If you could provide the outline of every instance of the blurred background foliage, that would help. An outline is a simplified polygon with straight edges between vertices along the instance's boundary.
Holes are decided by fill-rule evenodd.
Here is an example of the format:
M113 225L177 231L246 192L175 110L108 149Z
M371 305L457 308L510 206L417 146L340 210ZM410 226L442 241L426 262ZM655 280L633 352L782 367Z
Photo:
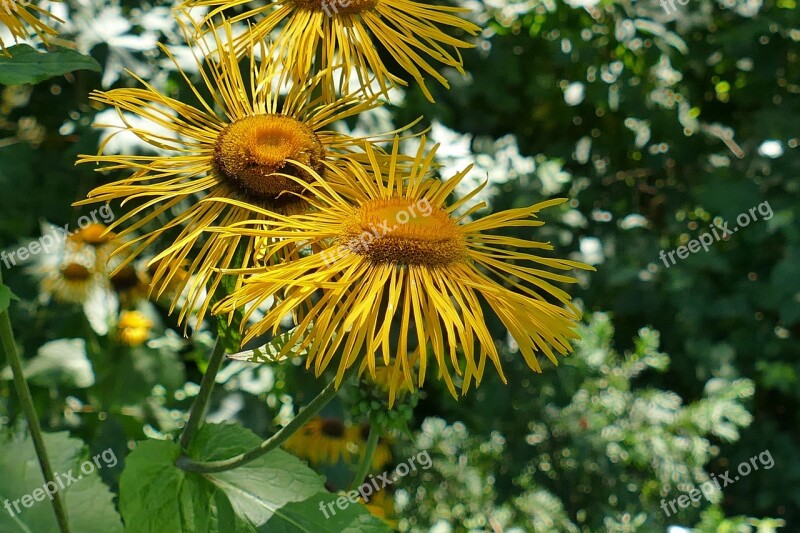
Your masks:
M394 462L429 449L434 466L403 479L382 512L402 531L663 531L669 526L695 527L699 531L769 531L783 522L791 532L800 526L799 344L800 328L800 185L797 125L800 121L800 13L793 0L692 0L669 15L656 1L462 0L484 32L464 55L467 78L445 71L453 90L436 87L434 105L413 85L402 92L403 102L347 125L348 130L370 129L379 123L402 125L423 115L433 141L441 143L443 174L475 162L473 182L490 181L485 199L494 210L527 205L549 197L568 196L572 201L546 215L547 225L523 236L552 241L559 251L598 267L571 290L588 313L577 352L557 369L546 364L543 375L531 375L499 323L495 325L497 343L503 348L508 386L488 372L481 388L457 403L435 382L381 421ZM4 280L22 300L13 305L13 319L43 422L49 431L68 430L96 452L112 447L122 458L138 439L171 435L181 427L213 339L206 325L187 340L161 304L126 304L122 288L106 283L107 294L121 303L111 311L53 302L42 290L34 261L4 269ZM104 65L103 73L78 72L31 87L4 87L0 104L0 250L12 251L41 234L43 221L74 226L82 212L69 206L98 183L116 178L73 165L78 153L93 153L107 130L90 127L116 119L86 99L90 90L136 85L124 66L181 100L193 98L155 44L166 43L190 72L193 62L166 5L132 1L69 0L57 5L66 21L61 36ZM233 362L222 373L210 419L236 421L265 436L321 387L294 363L272 368ZM667 268L658 256L698 236L711 222L728 221L766 201L775 215ZM718 494L668 518L659 505L769 449L776 468L755 470ZM354 427L365 422L366 407L383 404L379 393L364 388L347 394L323 414ZM19 429L19 411L7 372L0 374L0 424ZM121 334L120 312L127 308L148 316L144 341ZM335 491L348 472L345 458L339 464L318 466ZM124 462L100 474L115 493ZM142 149L120 136L117 151Z

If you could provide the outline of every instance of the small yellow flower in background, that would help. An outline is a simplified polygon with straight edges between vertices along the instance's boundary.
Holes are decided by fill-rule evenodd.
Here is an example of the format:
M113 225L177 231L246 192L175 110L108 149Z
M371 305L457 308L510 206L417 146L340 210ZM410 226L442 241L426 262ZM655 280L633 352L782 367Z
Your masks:
M34 88L30 85L12 85L4 87L0 96L0 115L7 115L12 109L24 107L29 103Z
M473 47L468 43L445 33L455 29L474 35L479 31L479 27L457 16L469 10L408 0L276 0L247 10L233 18L232 22L251 21L260 16L249 31L259 39L266 38L279 27L275 43L281 59L299 81L306 79L311 71L324 71L333 66L343 66L336 81L331 74L325 87L328 98L332 98L354 69L362 88L367 92L373 73L381 93L396 84L406 85L402 78L389 73L375 46L381 45L405 71L419 83L426 97L433 102L433 98L425 83L425 77L430 77L449 88L448 82L430 62L434 61L464 73L459 49ZM188 0L182 7L211 7L207 20L232 7L249 4L249 0ZM247 34L236 41L237 51L246 50Z
M593 269L579 262L530 254L528 250L553 250L551 244L495 234L496 229L542 226L535 216L540 210L562 203L563 199L551 200L528 207L503 211L472 221L466 220L480 205L456 215L477 191L449 205L446 201L469 169L443 181L428 179L435 151L425 154L423 140L411 174L374 168L369 172L352 167L353 190L361 193L354 203L319 183L308 185L315 189L314 211L291 217L279 216L266 227L246 231L252 234L306 243L333 241L328 250L264 269L244 269L236 272L247 274L241 287L217 305L216 312L228 312L274 295L280 297L267 314L247 331L244 343L271 330L277 334L281 319L299 304L310 308L283 349L306 350L306 366L319 375L332 364L337 368L336 383L340 384L346 370L356 363L374 374L378 359L402 374L406 384L415 387L424 384L430 356L436 361L438 379L443 380L454 397L458 395L451 375L461 376L461 394L465 394L473 382L480 384L488 358L505 381L497 347L486 323L484 304L498 317L516 341L523 358L533 371L542 372L536 355L542 353L556 365L556 354L565 355L571 351L570 340L578 338L574 325L581 315L567 293L550 282L574 283L575 279L549 270ZM412 378L415 355L420 359L418 373ZM397 155L399 143L396 139L392 153ZM392 339L398 339L394 350Z
M16 139L20 142L29 144L32 148L37 148L45 141L47 134L47 128L43 125L34 117L22 117L17 121Z
M141 311L123 311L120 316L117 326L117 337L120 343L133 347L141 345L148 340L151 330L153 326L153 322L149 319Z
M307 459L311 463L316 465L323 464L333 465L341 460L350 461L352 457L350 448L352 443L349 438L347 427L340 418L325 418L317 416L312 419L302 428L285 442L283 446L287 451L299 457Z
M109 277L109 283L111 288L116 294L119 299L122 308L130 308L135 306L138 301L147 299L148 295L148 283L144 272L136 265L130 263L118 269L113 269Z
M368 501L360 500L366 507L372 515L383 520L393 527L397 528L397 520L394 519L395 513L394 500L391 494L387 494L387 490L382 490L370 496Z
M200 89L190 86L200 102L196 107L163 95L145 81L137 78L144 87L92 93L93 100L115 107L120 114L131 113L154 124L152 130L130 126L121 129L135 134L163 155L103 154L105 142L97 156L81 155L78 163L101 163L100 171L133 171L129 177L91 190L85 203L119 200L133 207L113 224L114 229L127 225L118 235L126 240L119 246L125 253L119 269L162 239L170 243L154 253L151 285L157 299L169 291L174 292L170 313L178 306L178 295L186 295L179 318L182 323L194 312L201 321L223 276L218 270L234 266L237 249L244 249L243 266L250 265L255 252L252 238L223 238L205 231L210 225L229 227L241 221L270 217L272 212L291 213L306 209L302 182L322 179L335 186L353 161L367 161L363 148L366 139L355 138L326 129L333 123L381 105L376 98L366 100L350 95L326 104L318 95L319 78L289 87L284 95L279 89L283 75L274 61L258 61L255 56L272 57L264 42L251 43L247 50L249 79L243 78L236 54L212 26L216 47L212 55L207 43L197 43L212 59L196 58L211 98L202 98ZM278 257L294 257L297 251L283 246ZM233 31L227 22L221 28L230 43ZM169 267L185 263L185 270Z
M116 237L116 235L108 230L107 226L99 223L91 223L80 229L69 237L71 241L92 246L96 248L100 248L113 242Z
M41 289L43 293L53 296L56 301L67 303L85 303L98 282L98 277L93 269L93 265L76 259L74 260L66 260L45 274L41 281Z
M99 272L106 271L111 254L121 242L115 233L109 231L108 227L99 223L91 223L80 229L68 237L68 246L79 247L86 246L94 250L96 260L94 269Z
M6 28L11 34L15 40L24 39L35 33L43 42L47 42L48 38L57 34L56 30L48 26L45 21L49 19L54 21L63 22L44 9L34 4L30 1L21 0L0 0L0 28ZM0 37L0 54L8 55L5 42Z
M73 240L60 238L58 227L48 223L42 223L42 235L48 235L50 244L39 254L35 256L34 261L26 270L39 281L41 302L46 304L52 299L61 303L85 304L92 297L97 296L102 289L104 278L103 270L97 270L97 254L94 248Z
M89 324L98 335L108 335L109 325L116 321L118 301L110 289L107 266L104 260L99 259L98 248L77 240L64 237L59 227L43 221L41 228L43 237L38 241L41 253L36 254L26 271L39 281L39 303L46 306L54 302L81 305Z
M381 437L378 442L370 467L370 472L380 472L391 462L392 458L391 449L386 439ZM356 426L352 426L348 428L348 439L357 446L359 451L357 458L358 462L362 460L365 450L365 445L369 437L371 426L370 424L363 424Z

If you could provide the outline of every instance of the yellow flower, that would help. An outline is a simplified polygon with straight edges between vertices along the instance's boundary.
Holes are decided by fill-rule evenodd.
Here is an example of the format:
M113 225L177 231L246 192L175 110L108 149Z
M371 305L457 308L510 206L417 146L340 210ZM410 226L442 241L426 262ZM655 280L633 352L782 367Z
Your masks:
M141 311L125 311L121 313L117 326L117 337L120 342L129 346L138 346L144 343L150 337L150 331L153 326L153 322L146 317Z
M113 232L108 231L108 229L105 225L98 223L90 223L73 234L69 237L73 242L90 245L99 248L113 242L116 236Z
M391 449L386 439L382 437L379 440L370 465L370 472L379 472L392 461ZM352 426L348 428L348 439L359 449L358 461L360 462L363 457L365 451L365 447L371 428L370 424L362 424L358 426Z
M390 493L387 495L387 490L382 490L370 496L366 503L362 498L361 500L372 515L383 520L393 528L397 528L397 521L393 518L395 515L394 500Z
M14 0L0 0L0 28L6 28L15 40L28 38L32 32L36 32L43 42L47 42L48 38L56 34L56 30L50 27L44 21L48 19L63 22L44 9L29 2ZM5 44L0 37L0 53L8 55Z
M98 276L94 271L92 265L77 259L70 259L63 262L54 269L45 273L41 281L41 289L44 294L53 296L57 301L68 303L85 303L94 289L98 286L99 280Z
M266 228L255 228L245 233L308 243L332 241L336 244L327 250L265 269L244 269L244 284L215 309L224 313L273 295L281 295L272 309L246 332L246 342L270 330L277 332L281 318L298 305L313 301L284 349L307 350L307 364L318 376L336 359L338 386L346 369L364 359L371 375L376 371L376 359L398 371L409 386L423 386L430 356L436 360L439 377L456 397L452 374L460 376L463 395L474 381L479 385L488 358L505 381L496 344L485 321L484 308L496 315L513 336L526 363L533 371L542 372L536 355L542 351L554 364L572 349L569 340L577 338L574 325L580 314L567 293L549 282L573 283L576 279L536 267L543 266L551 270L592 269L582 263L530 254L529 249L552 250L551 244L495 234L498 229L542 226L534 217L542 209L564 202L560 199L496 213L471 222L466 218L481 205L456 215L471 195L449 205L445 202L469 169L445 181L426 179L435 150L426 155L421 144L412 174L373 168L370 172L352 167L354 204L320 182L308 186L315 190L314 211L296 217L279 217ZM416 379L411 378L415 357L420 358ZM395 140L393 155L397 154L399 142Z
M117 235L108 230L107 226L99 223L90 223L73 234L68 237L68 246L77 247L87 246L94 250L95 254L95 269L99 272L105 271L111 254L120 243Z
M426 97L433 102L433 98L425 83L425 76L431 77L448 88L448 82L430 62L435 61L464 73L459 49L474 46L445 32L454 29L474 35L480 30L477 26L459 17L466 9L408 0L275 0L250 8L248 0L188 0L183 7L212 7L207 20L227 9L248 4L244 12L230 20L237 21L259 19L250 30L258 38L265 38L278 28L275 43L284 64L291 69L296 79L302 81L314 70L325 70L332 66L343 66L336 79L330 74L325 87L328 98L344 85L353 68L365 91L373 74L382 93L395 84L406 84L402 79L391 74L381 59L376 46L381 45L403 69L419 83ZM236 40L237 51L246 48L246 35Z
M94 189L82 203L118 201L135 206L115 221L112 229L127 225L118 235L127 239L117 251L126 250L120 269L160 239L172 241L151 259L150 265L160 264L152 273L151 285L157 299L169 290L175 293L169 312L174 310L182 293L186 298L178 320L183 323L192 312L201 320L223 275L216 269L234 266L236 250L244 250L243 265L250 265L254 251L253 239L225 238L204 231L211 225L228 226L257 217L251 209L261 207L261 218L268 218L272 212L292 213L306 208L302 182L323 178L334 186L350 162L364 158L363 140L328 130L330 124L380 105L376 98L364 100L351 95L327 104L314 94L320 79L290 87L285 95L278 89L282 76L273 62L256 60L260 48L261 57L272 57L263 42L249 48L248 79L243 78L236 55L215 32L217 51L204 69L202 59L197 58L210 98L201 96L202 91L189 83L199 103L192 106L164 95L139 78L144 88L119 89L91 94L94 100L115 107L120 114L131 113L152 124L152 129L129 125L121 130L131 132L161 153L157 155L103 154L105 142L96 156L80 155L78 163L101 163L101 171L134 171L129 177ZM185 263L189 274L168 267ZM283 257L291 257L297 251L281 248ZM231 27L226 22L222 30L231 38ZM198 43L209 55L208 44ZM232 200L225 204L214 199Z
M283 446L286 450L293 454L306 459L313 464L327 464L332 465L337 463L341 460L349 461L351 459L350 444L347 428L341 419L335 418L324 418L317 416L312 419L302 428L285 442Z
M109 283L112 290L116 293L123 308L135 306L136 303L147 298L149 290L145 272L136 265L130 263L118 269L114 269L109 278Z

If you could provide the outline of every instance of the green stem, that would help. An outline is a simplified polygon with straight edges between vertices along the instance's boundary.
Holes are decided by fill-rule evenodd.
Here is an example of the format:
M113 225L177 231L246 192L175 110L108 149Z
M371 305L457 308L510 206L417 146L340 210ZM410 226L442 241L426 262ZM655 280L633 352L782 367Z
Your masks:
M202 425L206 415L209 401L215 385L216 377L225 359L225 354L224 345L220 337L218 338L211 356L205 373L202 379L199 392L192 405L189 417L180 439L180 445L183 450L187 449L194 435Z
M380 437L380 431L377 426L376 422L376 418L374 415L370 417L370 429L363 457L362 457L357 469L350 488L357 490L363 484L364 480L369 472Z
M30 390L25 380L21 361L17 352L15 340L8 310L4 310L0 315L0 339L9 365L12 371L15 388L24 413L26 417L34 446L45 481L56 486L55 477L47 453L39 420L34 405ZM61 533L70 533L66 511L60 493L56 492L52 498L52 505L56 518ZM2 274L0 274L0 286L2 283Z
M185 455L179 458L175 465L188 472L205 473L212 473L226 471L242 466L260 457L277 448L315 416L335 397L337 392L334 380L330 383L309 403L307 407L298 413L290 422L271 437L261 443L258 447L228 459L215 461L203 462L193 461Z

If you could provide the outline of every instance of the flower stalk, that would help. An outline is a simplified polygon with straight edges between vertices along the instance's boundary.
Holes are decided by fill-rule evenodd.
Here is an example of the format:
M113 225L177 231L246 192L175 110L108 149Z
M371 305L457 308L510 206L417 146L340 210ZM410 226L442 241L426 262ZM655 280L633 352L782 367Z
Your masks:
M22 365L17 349L8 309L0 312L0 340L7 360L12 372L14 385L24 414L27 420L32 440L45 481L56 486L54 473L50 462L44 442L43 434L30 390L24 376ZM51 502L59 529L61 533L70 533L66 509L60 494L56 492L52 495ZM0 285L2 285L2 276L0 272Z
M364 454L359 464L352 482L351 489L357 490L363 483L369 471L376 451L380 436L380 431L377 424L377 417L372 413L370 417L370 429L365 448Z
M179 458L176 465L185 471L199 473L213 473L231 470L249 463L259 458L280 446L314 417L337 395L336 381L333 380L301 411L285 426L272 436L263 442L257 447L231 458L223 460L203 462L195 461L184 455Z
M200 389L191 407L189 418L180 439L180 445L183 450L187 450L195 433L199 430L203 423L207 412L209 401L215 385L216 377L225 359L225 352L223 338L218 338L210 358L208 366L201 382Z

